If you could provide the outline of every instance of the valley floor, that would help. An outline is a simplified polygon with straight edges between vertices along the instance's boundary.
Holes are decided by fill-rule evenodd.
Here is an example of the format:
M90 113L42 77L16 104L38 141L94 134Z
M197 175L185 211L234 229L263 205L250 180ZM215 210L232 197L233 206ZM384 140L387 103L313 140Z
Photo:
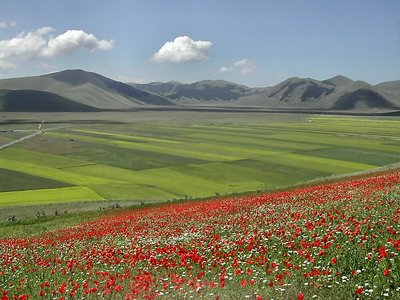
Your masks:
M0 125L0 144L6 144L27 135L42 123L43 129L57 127L61 129L47 132L0 151L0 218L3 222L10 218L21 219L29 217L57 215L66 212L102 209L106 207L140 205L169 201L184 200L252 191L272 190L295 185L318 178L368 171L400 161L400 120L396 117L325 116L320 115L237 112L143 111L139 112L67 113L3 113Z

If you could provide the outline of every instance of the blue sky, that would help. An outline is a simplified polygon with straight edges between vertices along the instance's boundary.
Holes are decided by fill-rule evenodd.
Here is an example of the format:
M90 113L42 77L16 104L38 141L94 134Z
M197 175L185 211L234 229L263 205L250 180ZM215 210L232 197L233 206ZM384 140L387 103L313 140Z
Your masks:
M253 0L246 1L226 0L146 0L140 1L104 0L40 0L36 1L0 0L0 78L37 75L65 69L79 68L99 73L118 80L141 82L177 80L183 82L191 82L206 79L222 79L253 86L266 86L276 84L289 77L310 77L321 80L340 74L374 84L384 81L400 79L400 0L314 1L302 0L285 1Z

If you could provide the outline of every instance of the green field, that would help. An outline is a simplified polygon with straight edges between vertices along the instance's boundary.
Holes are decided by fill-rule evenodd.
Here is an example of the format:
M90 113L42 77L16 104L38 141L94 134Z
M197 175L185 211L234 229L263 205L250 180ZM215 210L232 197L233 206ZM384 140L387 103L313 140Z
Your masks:
M265 113L265 119L254 122L235 121L223 122L199 121L193 120L182 122L162 122L134 121L104 123L97 121L81 124L74 122L73 126L45 133L32 139L0 151L0 206L21 205L79 201L116 200L154 201L203 197L249 191L272 189L293 185L317 178L364 171L400 161L400 119L358 117L314 116L298 117L284 121L270 120ZM13 135L9 132L0 137L0 142L12 140ZM13 125L3 123L9 127Z

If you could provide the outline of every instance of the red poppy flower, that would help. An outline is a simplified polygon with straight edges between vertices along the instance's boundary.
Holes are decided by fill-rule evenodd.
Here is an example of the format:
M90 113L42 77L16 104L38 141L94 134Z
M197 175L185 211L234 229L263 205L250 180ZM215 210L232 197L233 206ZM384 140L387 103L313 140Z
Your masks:
M386 276L388 276L390 274L390 270L387 268L383 271L383 275Z

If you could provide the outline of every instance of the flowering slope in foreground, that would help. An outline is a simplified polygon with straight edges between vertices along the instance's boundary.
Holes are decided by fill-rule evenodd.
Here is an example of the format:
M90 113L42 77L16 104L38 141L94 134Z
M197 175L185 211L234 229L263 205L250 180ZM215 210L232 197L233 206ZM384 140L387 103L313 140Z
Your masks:
M400 238L399 217L400 171L382 176L269 194L169 205L130 211L102 218L96 221L34 237L0 240L0 296L4 299L42 298L47 299L99 299L125 299L162 297L171 298L249 298L254 299L277 298L294 299L321 298L362 298L400 298Z

